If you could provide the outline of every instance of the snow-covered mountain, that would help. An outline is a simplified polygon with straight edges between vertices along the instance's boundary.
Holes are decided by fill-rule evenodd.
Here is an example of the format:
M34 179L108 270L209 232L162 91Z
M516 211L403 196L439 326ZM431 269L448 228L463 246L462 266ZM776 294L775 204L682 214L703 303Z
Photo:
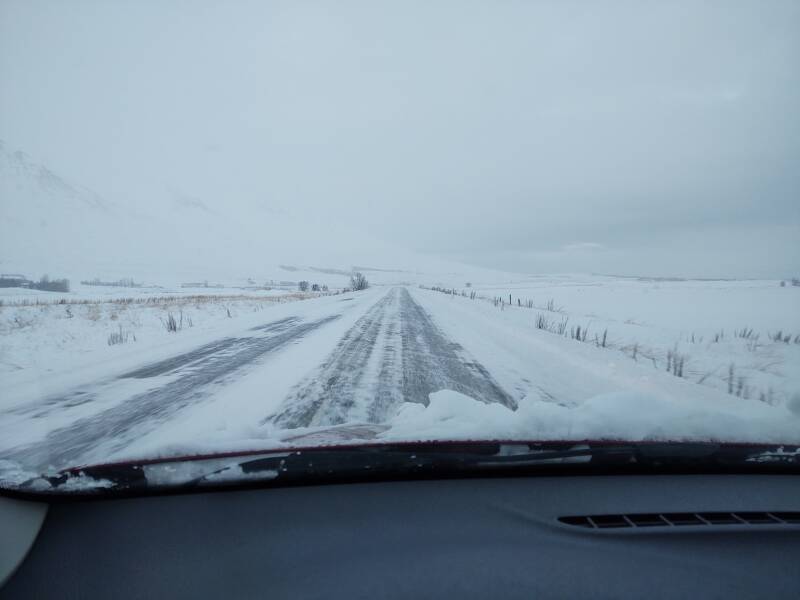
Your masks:
M0 272L20 272L34 278L44 274L72 279L133 277L140 281L173 283L186 280L287 279L287 265L301 279L303 273L346 272L355 266L369 267L374 279L389 282L455 280L507 281L507 275L401 250L371 237L368 233L312 218L299 218L271 208L268 203L253 205L226 198L199 198L166 185L156 189L137 205L120 205L65 177L0 143Z
M79 210L83 208L105 210L110 210L110 205L96 193L89 189L66 181L44 166L33 162L31 158L22 151L9 152L4 142L0 139L0 193L4 199L10 200L15 196L25 196L29 203L35 203L38 210L45 210L52 207L53 200L74 210Z
M108 244L115 236L109 231L112 225L119 222L120 209L88 188L65 179L20 151L12 151L0 140L0 271L24 271L34 277L49 271L54 273L97 254L98 249Z

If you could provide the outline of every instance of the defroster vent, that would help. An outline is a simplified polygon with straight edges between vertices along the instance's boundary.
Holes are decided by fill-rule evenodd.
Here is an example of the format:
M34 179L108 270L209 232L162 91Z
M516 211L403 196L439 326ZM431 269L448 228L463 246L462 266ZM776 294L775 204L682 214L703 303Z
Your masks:
M781 512L715 512L618 514L571 516L564 516L557 518L563 524L590 529L699 526L718 525L800 525L800 512Z

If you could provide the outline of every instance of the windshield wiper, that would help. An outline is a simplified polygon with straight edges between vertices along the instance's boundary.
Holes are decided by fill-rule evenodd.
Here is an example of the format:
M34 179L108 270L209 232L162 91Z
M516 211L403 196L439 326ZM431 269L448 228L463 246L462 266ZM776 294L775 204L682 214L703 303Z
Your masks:
M210 457L178 459L139 464L127 463L84 467L65 471L48 479L53 492L109 494L191 490L198 488L255 485L288 485L406 479L428 479L476 476L540 474L576 474L716 472L800 473L800 449L793 447L734 445L710 443L519 443L470 442L466 443L407 443L269 451L259 455ZM104 487L91 488L91 481L103 482ZM78 477L83 478L84 485L74 485Z
M353 449L324 449L298 452L279 458L269 456L246 460L236 464L243 474L265 471L276 472L283 482L319 481L323 479L372 479L387 476L396 478L411 477L455 477L467 475L520 474L526 470L531 473L566 472L639 472L644 473L686 471L764 471L763 467L767 464L783 471L800 469L800 453L775 454L775 447L732 446L715 443L524 444L480 444L444 445L428 444L368 447ZM202 477L191 483L202 484L208 480ZM758 460L768 456L773 457L772 461ZM773 459L781 455L781 462Z

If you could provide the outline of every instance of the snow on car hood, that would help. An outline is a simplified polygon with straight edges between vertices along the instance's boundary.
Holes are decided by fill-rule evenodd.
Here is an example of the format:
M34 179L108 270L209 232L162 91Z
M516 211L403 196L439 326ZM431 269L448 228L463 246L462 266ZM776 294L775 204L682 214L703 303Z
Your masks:
M704 402L691 401L638 392L607 393L590 398L575 407L524 397L515 412L498 404L484 404L453 390L442 390L431 394L429 405L405 403L391 421L387 430L377 436L380 440L463 439L592 440L615 439L633 441L713 441L767 443L800 443L800 402L793 402L785 407L725 397Z

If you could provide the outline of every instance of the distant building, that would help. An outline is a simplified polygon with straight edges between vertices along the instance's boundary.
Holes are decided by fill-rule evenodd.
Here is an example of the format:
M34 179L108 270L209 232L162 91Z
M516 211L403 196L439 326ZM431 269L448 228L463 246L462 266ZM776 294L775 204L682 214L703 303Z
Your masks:
M24 275L18 274L0 274L0 288L8 288L13 287L30 288L33 282L27 279Z

